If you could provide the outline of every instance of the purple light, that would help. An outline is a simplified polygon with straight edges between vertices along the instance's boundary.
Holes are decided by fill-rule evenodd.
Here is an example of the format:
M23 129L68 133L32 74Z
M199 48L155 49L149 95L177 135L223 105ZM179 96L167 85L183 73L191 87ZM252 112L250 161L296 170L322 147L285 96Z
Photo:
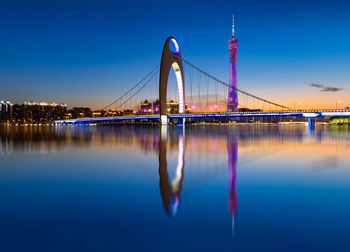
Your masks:
M176 40L174 39L176 38L172 38L171 40L173 43L175 47L175 52L171 51L175 54L178 55L180 51L179 46Z
M227 141L228 162L229 172L229 213L234 214L236 214L238 209L237 190L237 184L236 186L237 178L237 168L238 146L238 142L237 137L234 137L228 136Z
M229 38L229 49L230 63L229 88L227 106L227 112L237 112L238 108L237 84L237 63L238 43L238 39Z

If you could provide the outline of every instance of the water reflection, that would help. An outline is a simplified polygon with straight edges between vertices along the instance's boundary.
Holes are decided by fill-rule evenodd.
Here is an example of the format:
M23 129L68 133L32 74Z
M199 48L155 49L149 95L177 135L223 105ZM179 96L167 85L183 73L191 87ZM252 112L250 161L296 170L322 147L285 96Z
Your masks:
M167 165L167 128L163 126L161 129L161 140L159 143L159 171L160 181L159 179L160 191L164 208L169 217L173 217L176 215L180 201L184 176L185 156L185 136L182 129L179 134L178 145L178 155L177 166L175 175L175 179L170 180Z
M235 237L234 246L240 246L241 251L257 251L256 243L267 248L277 240L283 240L284 245L304 239L304 246L310 240L319 242L319 237L328 236L329 244L344 244L345 231L349 223L348 213L349 207L344 199L348 197L348 186L349 172L345 167L349 164L350 134L347 128L318 127L311 135L306 127L270 126L206 126L186 127L179 131L177 127L162 128L156 127L14 127L0 128L0 171L1 201L5 207L0 208L0 219L6 232L16 223L12 237L17 237L18 227L41 227L44 234L61 225L60 233L83 233L91 226L90 233L85 233L86 240L101 239L96 244L105 244L106 234L113 236L109 242L127 243L128 237L147 237L146 244L158 244L153 237L161 237L166 247L175 235L179 241L195 240L206 245L212 240L213 247L222 244L220 251L225 251L223 240L233 243L230 228ZM176 222L164 220L164 216L176 217ZM338 212L330 217L328 212ZM239 202L239 226L237 220ZM337 236L332 237L331 228ZM326 196L328 204L323 204ZM244 241L255 241L248 244ZM263 198L259 195L269 195Z
M155 127L117 127L113 128L103 127L61 127L57 128L51 127L4 127L0 126L0 155L10 155L14 153L20 152L28 154L42 154L60 152L65 152L71 148L106 147L114 147L131 146L137 148L146 153L154 153L158 154L160 137L159 128ZM304 127L255 126L229 127L223 126L217 127L206 126L202 127L192 127L186 128L186 134L191 136L188 142L191 148L189 152L197 151L193 148L203 148L202 142L211 141L206 148L213 148L209 144L222 142L220 149L226 144L228 132L235 131L236 137L241 146L269 143L280 144L315 144L319 143L332 145L349 144L350 132L348 128L334 127L328 127L318 128L313 134L309 134L308 129ZM177 141L178 134L173 134L174 129L169 129L170 138L168 140L171 151L179 149L174 143Z
M159 143L159 161L160 191L163 202L164 209L169 217L172 218L176 215L179 205L184 177L185 157L185 145L186 147L185 128L179 128L178 141L178 153L176 173L174 178L170 179L167 162L167 150L168 136L166 127L162 127L160 130L161 140ZM227 135L227 159L229 171L229 196L228 211L232 218L232 232L234 235L234 223L238 208L237 189L237 171L238 149L238 138L235 131Z
M236 135L229 134L227 137L227 153L228 157L229 179L229 212L232 216L232 232L234 235L234 225L235 217L237 214L238 209L237 188L237 170L238 148L238 139Z

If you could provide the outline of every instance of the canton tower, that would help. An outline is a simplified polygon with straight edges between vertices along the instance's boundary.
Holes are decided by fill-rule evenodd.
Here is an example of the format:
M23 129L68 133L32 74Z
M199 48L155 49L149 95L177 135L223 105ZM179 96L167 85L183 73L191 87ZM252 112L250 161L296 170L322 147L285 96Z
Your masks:
M237 61L238 43L238 39L235 38L234 29L234 16L232 16L232 38L229 38L228 43L229 41L229 55L230 59L229 80L228 100L227 105L227 112L234 112L238 111L238 106L237 85Z

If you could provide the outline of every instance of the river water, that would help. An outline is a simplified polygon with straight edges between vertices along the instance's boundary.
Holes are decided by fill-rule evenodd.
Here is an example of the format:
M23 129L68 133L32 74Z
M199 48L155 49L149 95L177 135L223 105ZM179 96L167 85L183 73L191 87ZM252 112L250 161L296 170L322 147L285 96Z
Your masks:
M0 127L0 251L350 251L350 129L346 127L318 126L313 132L303 125L248 125L204 126L171 127L97 127Z

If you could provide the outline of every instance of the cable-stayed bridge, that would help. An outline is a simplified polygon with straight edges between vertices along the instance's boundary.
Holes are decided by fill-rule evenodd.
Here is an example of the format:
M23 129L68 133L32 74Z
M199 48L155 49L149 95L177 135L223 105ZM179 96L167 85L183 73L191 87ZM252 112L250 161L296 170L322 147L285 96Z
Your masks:
M300 110L283 105L237 88L231 80L236 81L236 62L230 64L230 84L219 79L193 64L189 61L182 58L178 43L173 37L169 37L165 44L160 65L156 66L139 81L119 97L101 110L103 115L90 118L83 118L55 121L55 125L86 125L98 123L113 123L124 122L133 123L146 122L166 124L170 121L183 125L186 120L199 122L236 120L244 118L283 117L301 117L308 118L309 126L315 127L315 117L350 116L350 110L329 109L325 110L314 109L308 110ZM172 68L176 76L171 76L176 84L172 86L167 84L173 81L168 77ZM173 43L174 49L170 48Z

